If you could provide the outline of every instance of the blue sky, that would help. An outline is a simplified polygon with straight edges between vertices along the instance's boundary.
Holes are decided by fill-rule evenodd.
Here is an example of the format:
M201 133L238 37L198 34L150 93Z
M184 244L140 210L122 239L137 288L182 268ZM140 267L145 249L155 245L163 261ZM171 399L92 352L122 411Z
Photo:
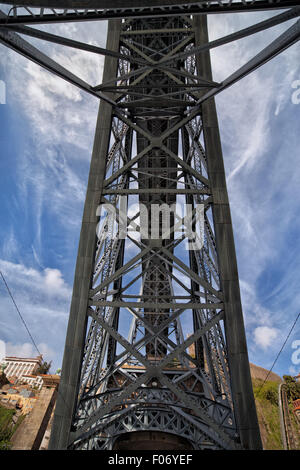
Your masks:
M45 359L53 361L53 373L61 364L67 324L81 220L98 106L97 99L87 95L4 47L0 45L0 79L6 83L6 105L0 105L0 141L1 145L0 172L0 267L35 340ZM292 104L293 82L300 79L300 42L252 74L219 95L216 100L217 104L236 245L242 299L250 361L266 368L270 368L300 308L300 217L300 167L298 163L300 138L300 105ZM214 80L224 79L287 28L293 21L224 47L212 51ZM0 282L0 340L5 341L8 354L29 356L36 353L3 285ZM95 55L29 39L34 44L39 44L42 50L90 83L100 83L103 60ZM273 15L275 12L213 16L209 17L210 39L214 39ZM54 25L43 29L104 47L106 36L106 23ZM273 370L281 375L299 373L300 366L292 362L293 342L300 339L299 321Z

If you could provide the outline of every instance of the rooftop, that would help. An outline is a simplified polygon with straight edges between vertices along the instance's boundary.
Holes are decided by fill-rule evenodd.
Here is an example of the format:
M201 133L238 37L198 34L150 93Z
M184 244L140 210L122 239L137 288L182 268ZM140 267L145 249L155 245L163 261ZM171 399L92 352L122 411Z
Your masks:
M7 356L0 362L13 361L17 361L21 362L25 361L34 362L36 361L41 362L43 358L42 355L41 356L37 356L32 358L26 358L11 356Z

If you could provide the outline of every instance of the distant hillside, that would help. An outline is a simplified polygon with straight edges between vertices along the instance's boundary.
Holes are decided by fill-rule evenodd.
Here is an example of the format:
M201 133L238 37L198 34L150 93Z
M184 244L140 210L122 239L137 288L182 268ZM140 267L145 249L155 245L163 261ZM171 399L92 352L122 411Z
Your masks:
M268 381L281 383L282 382L283 382L282 378L278 375L272 372L269 373L269 371L259 366L250 363L250 370L252 379L258 379L264 381L268 376Z

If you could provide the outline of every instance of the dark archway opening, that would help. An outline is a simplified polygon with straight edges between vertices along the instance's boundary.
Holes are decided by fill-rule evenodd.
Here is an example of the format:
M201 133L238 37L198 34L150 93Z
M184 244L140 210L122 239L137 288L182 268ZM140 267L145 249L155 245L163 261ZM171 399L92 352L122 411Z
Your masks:
M135 451L144 450L193 450L192 444L185 438L168 433L155 431L140 431L138 432L132 432L121 435L114 443L113 450L137 450Z

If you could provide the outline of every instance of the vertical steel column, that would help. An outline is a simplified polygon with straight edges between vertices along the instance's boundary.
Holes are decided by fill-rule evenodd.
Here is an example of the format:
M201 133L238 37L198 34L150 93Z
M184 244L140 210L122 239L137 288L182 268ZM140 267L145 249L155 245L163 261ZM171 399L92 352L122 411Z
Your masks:
M111 133L112 113L112 106L102 100L100 103L91 163L80 237L70 313L60 382L57 401L49 446L50 449L62 449L67 447L74 409L77 401L80 373L82 362L83 350L85 342L88 302L93 274L96 240L96 229L98 221L96 214L97 208L101 200L106 163L106 158ZM121 20L111 20L108 24L107 43L106 48L114 51L119 51L120 30ZM116 76L118 60L110 57L105 60L103 80L108 81Z
M242 310L236 257L230 210L227 191L225 174L215 101L212 97L202 104L202 119L208 171L213 199L213 215L219 265L221 290L224 296L224 308L225 312L224 323L232 390L232 396L234 404L234 410L243 449L258 449L262 447L251 380L249 363ZM195 36L195 46L208 43L207 20L206 16L194 16ZM199 74L208 80L212 80L211 62L209 51L196 55L197 70Z

